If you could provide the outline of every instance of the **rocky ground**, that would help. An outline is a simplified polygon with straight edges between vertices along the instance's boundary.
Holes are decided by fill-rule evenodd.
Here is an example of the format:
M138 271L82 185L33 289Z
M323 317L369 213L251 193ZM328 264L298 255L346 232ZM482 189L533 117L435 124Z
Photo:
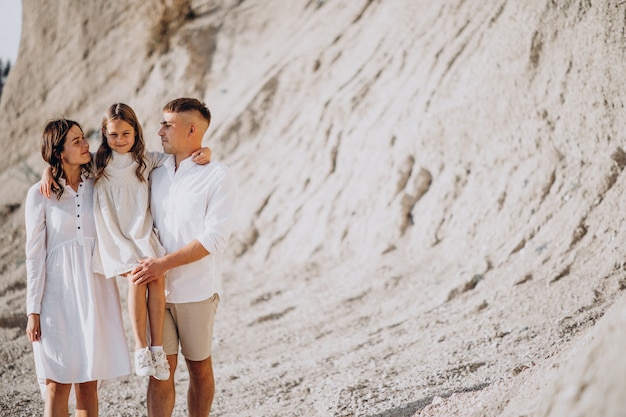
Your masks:
M42 409L35 382L31 349L24 335L25 272L24 267L23 197L42 169L37 143L43 121L63 114L81 121L88 135L97 139L101 112L114 101L127 102L139 113L150 149L160 149L156 137L161 105L174 96L190 95L206 100L215 117L204 143L237 173L240 190L239 209L224 272L225 291L218 313L214 359L217 388L213 416L622 416L626 387L621 356L626 284L624 195L625 190L624 106L626 3L537 0L522 2L464 0L399 2L275 1L148 0L144 2L82 3L25 1L21 50L0 100L0 184L0 403L4 416L38 416ZM145 380L131 376L101 390L101 416L145 416ZM176 416L186 415L184 393L188 376L179 369Z

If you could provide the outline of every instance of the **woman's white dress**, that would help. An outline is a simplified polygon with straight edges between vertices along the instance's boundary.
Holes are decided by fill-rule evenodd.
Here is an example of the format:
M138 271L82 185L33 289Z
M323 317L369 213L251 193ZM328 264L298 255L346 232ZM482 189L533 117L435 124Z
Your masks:
M143 174L145 181L140 182L135 173L137 165L130 153L122 154L113 151L111 159L105 169L105 175L96 181L94 205L97 234L98 238L94 262L95 271L109 278L129 272L136 266L140 258L164 256L165 252L155 232L149 205L149 190L148 177L153 168L160 166L167 155L150 151L145 154L146 168Z
M116 378L131 373L129 353L123 325L119 295L116 282L92 272L92 259L95 248L96 234L93 212L93 180L84 178L77 192L64 184L65 190L59 200L53 193L49 199L39 193L39 184L34 185L28 192L25 205L27 285L27 314L40 313L41 341L32 343L37 375L43 395L45 391L45 380L50 379L60 383L75 383Z

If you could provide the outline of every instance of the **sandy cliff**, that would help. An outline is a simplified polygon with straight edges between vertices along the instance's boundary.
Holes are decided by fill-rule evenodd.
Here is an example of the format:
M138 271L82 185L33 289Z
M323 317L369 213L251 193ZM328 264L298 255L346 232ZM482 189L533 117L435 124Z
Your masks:
M217 326L215 416L621 416L625 390L622 352L626 278L623 196L625 187L624 106L626 3L582 0L509 2L503 0L395 1L310 0L299 2L172 0L85 2L24 0L23 33L18 57L0 101L1 178L5 190L0 197L0 403L14 415L29 415L39 409L30 347L24 335L23 197L42 169L38 151L40 130L46 120L63 114L80 121L89 133L97 131L102 111L114 101L127 102L140 114L151 149L159 149L156 133L162 105L172 97L191 95L207 101L215 119L204 142L238 174L240 203L224 278L226 286ZM102 415L143 415L145 381L131 377L102 393ZM185 372L181 370L176 415L185 415Z

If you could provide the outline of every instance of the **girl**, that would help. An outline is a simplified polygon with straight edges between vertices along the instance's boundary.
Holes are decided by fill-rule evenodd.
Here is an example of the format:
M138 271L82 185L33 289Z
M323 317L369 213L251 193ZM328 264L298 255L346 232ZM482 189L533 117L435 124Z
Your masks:
M94 212L98 240L94 257L94 271L110 278L120 275L129 278L129 273L141 258L163 256L165 252L154 229L149 206L149 192L148 177L152 169L160 165L168 155L154 152L146 152L142 128L133 109L126 104L117 103L110 106L103 116L101 132L102 141L95 155L96 175L94 191ZM146 286L136 286L129 283L128 292L128 306L135 344L135 373L140 376L153 376L160 380L168 380L170 375L169 365L162 347L162 334L165 306L164 276ZM210 148L203 148L193 156L196 163L204 164L210 162ZM146 333L147 321L150 329L150 346Z
M52 189L55 198L45 199L39 191L39 184L29 188L25 204L27 287L27 309L28 319L26 333L33 346L37 376L45 403L44 416L49 417L68 416L68 403L73 386L76 400L76 416L98 416L98 381L119 377L131 373L122 319L119 296L115 282L93 273L92 261L96 239L93 203L94 180L91 174L91 156L80 125L73 120L59 119L48 122L43 133L41 150L43 158L51 167L51 172L57 183Z

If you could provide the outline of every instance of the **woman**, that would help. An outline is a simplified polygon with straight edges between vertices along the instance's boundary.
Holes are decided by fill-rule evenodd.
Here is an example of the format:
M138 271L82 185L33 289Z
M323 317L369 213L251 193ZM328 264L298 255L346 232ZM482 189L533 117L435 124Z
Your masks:
M94 181L91 174L91 156L80 125L72 120L58 119L48 122L44 129L41 148L43 158L52 168L53 177L57 179L59 186L52 188L55 196L49 200L40 193L38 184L32 186L27 195L25 208L26 216L27 312L28 316L27 335L33 346L37 376L45 402L44 417L67 416L70 393L73 385L76 398L76 416L98 416L97 382L130 374L130 366L116 283L92 272L92 259L96 238L93 211L93 191Z

